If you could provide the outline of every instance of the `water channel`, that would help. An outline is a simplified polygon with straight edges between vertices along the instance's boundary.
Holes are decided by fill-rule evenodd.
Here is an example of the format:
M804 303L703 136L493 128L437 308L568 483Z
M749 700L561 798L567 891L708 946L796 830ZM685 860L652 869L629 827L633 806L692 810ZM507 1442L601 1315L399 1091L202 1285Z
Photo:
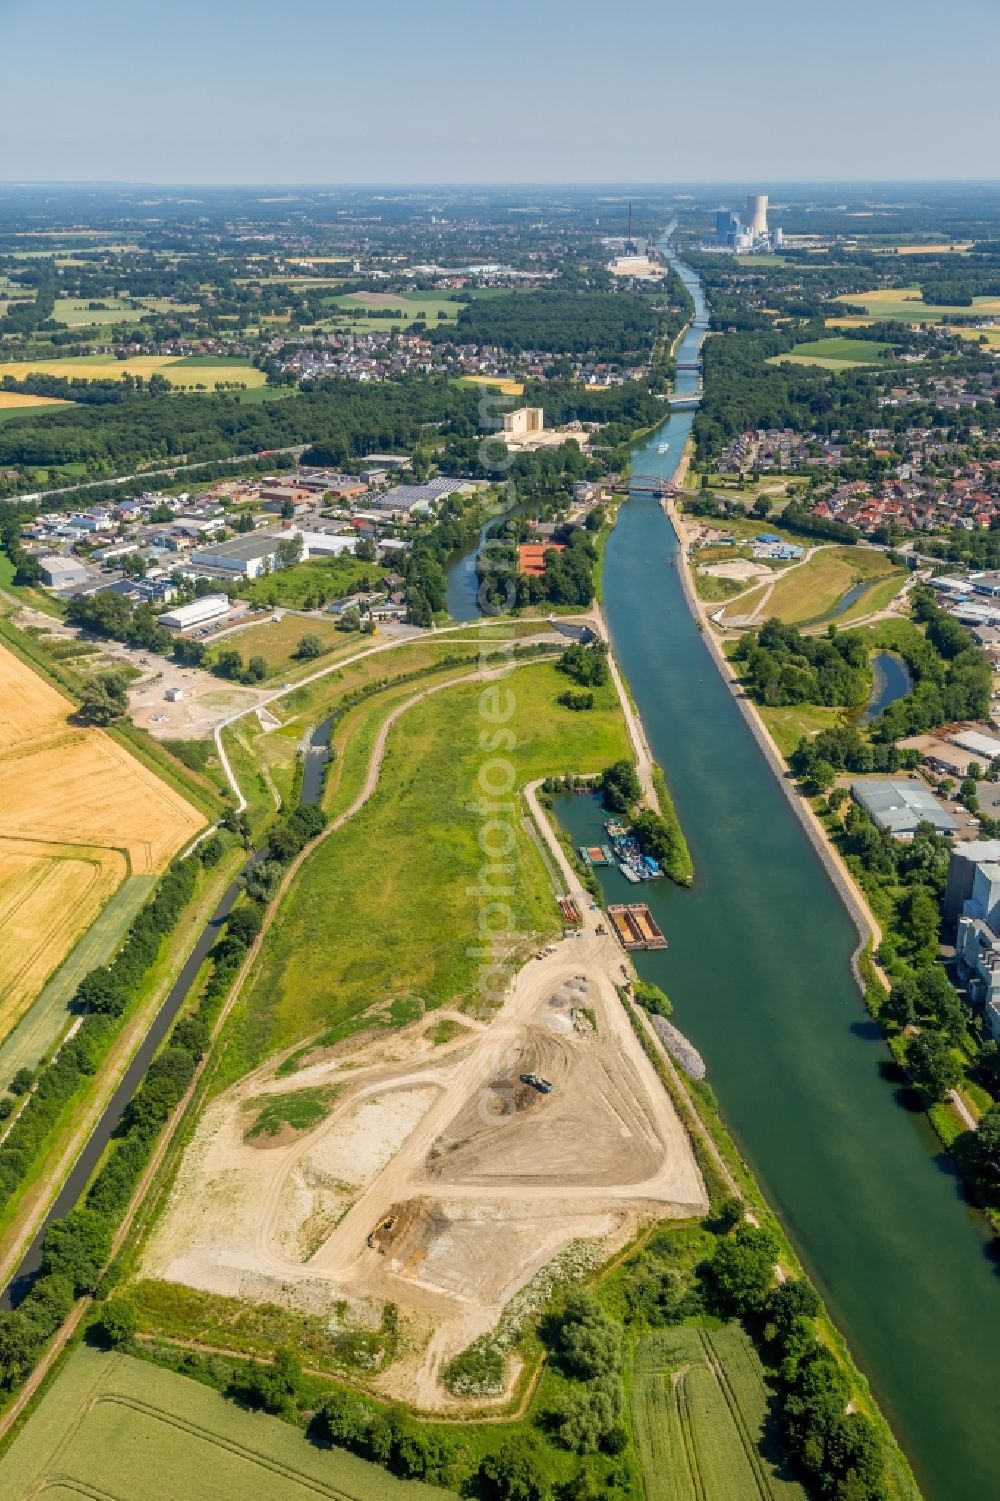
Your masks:
M848 963L857 938L852 923L709 655L682 592L675 535L655 496L632 493L607 544L604 581L605 607L616 655L634 693L654 755L666 771L698 873L690 892L657 881L643 888L670 943L667 952L636 956L639 975L662 985L674 1002L675 1020L703 1053L724 1117L868 1377L917 1474L928 1501L992 1501L1000 1496L1000 1435L993 1378L1000 1352L1000 1288L985 1226L965 1202L951 1166L922 1114L910 1112L885 1072L890 1056L863 1007ZM673 474L691 428L692 412L678 410L635 452L634 476ZM559 810L575 844L599 842L601 811L592 797L569 797ZM698 317L679 350L681 363L693 362L704 334L704 304L696 277L679 267L696 301ZM635 892L617 872L598 872L608 900L634 899ZM695 390L694 372L680 373L678 393Z

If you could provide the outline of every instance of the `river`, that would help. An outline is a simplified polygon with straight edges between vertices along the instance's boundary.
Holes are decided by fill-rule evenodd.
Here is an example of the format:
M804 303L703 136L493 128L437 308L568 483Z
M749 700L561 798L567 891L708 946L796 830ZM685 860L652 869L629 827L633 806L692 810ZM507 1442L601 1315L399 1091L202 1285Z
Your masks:
M676 537L655 496L632 494L607 544L604 579L605 609L616 655L632 689L655 757L665 770L694 858L697 879L689 892L657 882L643 888L670 943L666 953L635 955L640 977L660 983L674 1001L675 1019L702 1052L725 1119L868 1378L930 1501L991 1501L1000 1496L1000 1436L992 1378L1000 1351L1000 1289L984 1224L964 1202L952 1168L922 1113L908 1110L897 1086L886 1078L889 1053L863 1006L849 966L856 931L701 639L672 563ZM634 475L673 473L692 425L691 411L678 411L635 452ZM601 811L592 797L564 798L561 813L575 843L597 842ZM609 900L636 895L617 872L596 871ZM694 327L682 342L680 362L693 361L704 329ZM703 323L704 307L696 277L681 268ZM694 372L679 373L678 393L695 390Z

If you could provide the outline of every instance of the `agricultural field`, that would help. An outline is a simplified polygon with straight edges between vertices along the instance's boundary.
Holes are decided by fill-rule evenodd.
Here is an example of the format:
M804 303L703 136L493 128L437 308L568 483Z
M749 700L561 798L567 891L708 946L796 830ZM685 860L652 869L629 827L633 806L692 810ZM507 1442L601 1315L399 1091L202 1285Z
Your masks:
M637 1347L632 1386L632 1412L647 1501L806 1501L803 1488L787 1476L780 1453L770 1450L767 1435L768 1395L763 1371L749 1338L737 1325L716 1329L678 1327L646 1336Z
M523 383L512 379L482 375L470 375L457 378L460 385L485 385L499 390L502 395L520 396L523 392L524 388Z
M226 1068L235 1077L276 1050L339 1023L387 997L418 995L428 1010L471 995L476 969L466 938L478 922L474 883L481 863L475 812L469 807L481 762L477 706L483 685L466 682L415 705L391 735L376 794L344 828L323 841L305 863L292 886L243 1001L233 1019ZM547 663L520 667L508 683L516 704L510 726L518 740L510 754L519 785L546 774L596 771L631 752L613 687L598 689L593 711L573 712L555 702L567 680ZM547 871L520 820L514 825L517 886L512 901L518 933L537 935L553 933L558 919Z
M213 391L216 382L243 383L252 388L263 387L267 381L264 373L243 360L180 358L159 355L137 356L124 360L104 355L73 356L62 359L27 360L0 364L0 380L6 375L20 381L30 374L43 374L67 380L120 380L124 374L146 378L158 374L178 390L195 390L198 386Z
M863 604L862 613L869 613L875 606L871 604L870 587L891 579L898 588L906 578L905 571L894 567L885 554L869 549L830 546L820 548L805 562L789 570L779 578L765 607L765 615L777 617L788 624L798 625L835 619L839 622L854 603ZM880 599L884 601L885 593L882 589Z
M892 354L892 346L884 342L836 337L818 339L797 345L786 353L772 357L767 363L810 365L836 371L879 363Z
M19 412L31 408L42 408L61 407L73 404L58 399L21 393L0 390L0 412L8 411Z
M336 1449L323 1450L309 1443L297 1429L266 1414L244 1410L201 1384L132 1357L81 1348L76 1350L0 1464L0 1501L25 1501L42 1493L53 1501L71 1501L75 1496L115 1497L117 1501L185 1501L190 1498L253 1496L254 1501L313 1501L317 1497L338 1501L424 1501L453 1494L418 1482L396 1480L381 1468Z
M104 731L69 725L72 705L10 651L0 645L0 994L0 1038L12 1030L48 979L129 877L157 875L204 824L204 816Z
M91 308L86 301L57 297L52 316L54 321L68 327L78 327L108 325L116 323L137 322L142 318L144 310L122 299L102 298L94 299L103 306Z
M356 331L369 332L388 331L394 327L404 327L422 317L430 327L445 322L452 323L456 321L462 306L461 302L438 293L407 292L403 293L377 292L360 292L335 295L324 299L325 304L336 317L336 325ZM398 313L398 317L366 317L369 311L383 313L388 310Z
M875 321L899 321L913 323L936 323L949 322L956 318L969 318L978 314L991 317L1000 314L1000 297L974 297L971 306L926 305L919 287L905 288L883 289L866 294L851 293L839 295L834 301L854 307L864 307L866 318Z

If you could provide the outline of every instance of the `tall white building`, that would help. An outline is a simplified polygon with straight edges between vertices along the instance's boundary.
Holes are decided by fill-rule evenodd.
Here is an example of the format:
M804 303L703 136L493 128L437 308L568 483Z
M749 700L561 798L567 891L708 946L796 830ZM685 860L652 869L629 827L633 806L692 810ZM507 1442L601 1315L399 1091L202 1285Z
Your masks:
M767 219L768 199L767 195L751 195L747 197L746 212L746 218L747 226L754 239L763 237L767 235Z

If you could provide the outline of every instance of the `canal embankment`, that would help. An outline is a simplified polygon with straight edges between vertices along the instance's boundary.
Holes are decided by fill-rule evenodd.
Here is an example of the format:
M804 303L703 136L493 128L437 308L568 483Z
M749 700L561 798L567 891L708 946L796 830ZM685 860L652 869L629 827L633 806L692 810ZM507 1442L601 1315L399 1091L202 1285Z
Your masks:
M685 598L700 628L712 659L730 690L737 706L787 799L821 860L857 931L858 942L850 961L853 974L862 994L866 994L866 981L862 971L862 956L867 949L876 950L882 939L882 930L864 895L808 800L800 792L770 731L745 690L713 629L707 612L696 592L686 542L686 531L673 497L666 497L662 505L677 538L677 568ZM883 971L871 961L876 973L888 989Z

